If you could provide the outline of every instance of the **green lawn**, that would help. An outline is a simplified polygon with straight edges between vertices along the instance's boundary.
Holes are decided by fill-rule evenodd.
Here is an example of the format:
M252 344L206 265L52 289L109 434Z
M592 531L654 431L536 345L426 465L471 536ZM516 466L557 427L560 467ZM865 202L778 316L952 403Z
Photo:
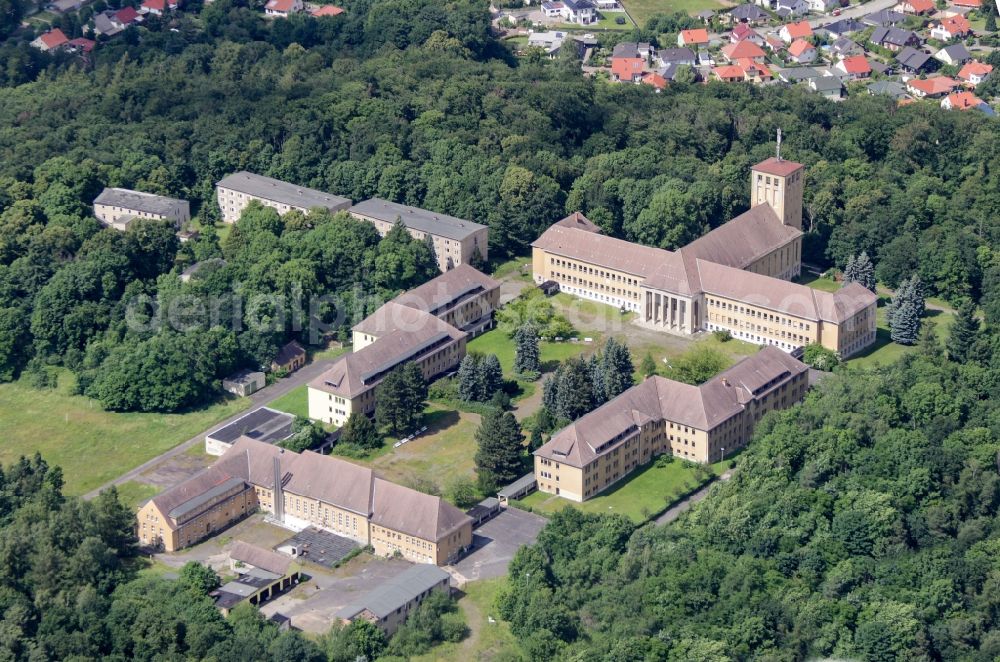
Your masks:
M129 481L117 486L117 491L122 502L127 505L136 508L143 503L157 494L160 490L154 486L134 481Z
M875 344L863 352L847 360L849 364L864 367L868 367L880 364L884 365L893 362L905 354L917 351L917 346L906 346L895 343L891 340L890 333L886 319L886 310L885 306L880 306L877 313L877 334ZM936 335L943 347L944 343L948 336L954 317L951 313L933 310L927 310L923 321L934 323Z
M514 353L514 341L499 329L493 329L471 340L467 345L467 351L471 353L488 354L495 354L499 360L504 373L508 375L513 373ZM585 352L589 348L598 346L600 341L600 335L594 335L591 343L586 343L581 340L576 342L565 341L557 342L540 341L540 359L543 366L546 370L554 369L556 363Z
M506 577L470 582L464 586L458 604L469 630L469 635L461 642L440 644L424 655L410 658L412 662L459 662L501 660L508 662L516 662L527 659L521 652L517 639L511 632L509 624L500 620L494 606L496 595L506 582ZM494 622L490 622L491 616Z
M492 273L492 277L496 279L502 279L515 274L517 278L530 281L531 279L531 266L532 258L530 254L523 256L516 256L504 262L497 264ZM520 43L523 38L523 44L527 44L527 36L516 36L508 39Z
M713 10L728 6L716 0L623 0L623 4L630 14L641 26L645 26L648 19L652 16L659 13L666 13L683 12L692 15L704 10Z
M279 398L266 405L270 408L285 412L299 417L308 418L308 389L307 385L301 385Z
M634 29L636 26L629 20L629 16L624 12L608 12L597 22L586 25L582 25L573 23L567 24L554 24L548 29L570 31L592 31L596 30L613 31L626 31ZM625 24L620 24L616 23L615 18L620 16L625 19Z
M117 413L104 411L97 402L87 397L70 394L74 377L67 371L60 376L59 386L52 390L35 390L22 381L0 385L0 437L5 441L0 448L0 464L14 462L20 455L32 455L38 450L48 462L62 467L68 494L79 495L97 487L194 436L229 416L247 408L251 404L249 399L228 399L185 414Z
M346 353L350 349L347 347L340 347L333 346L313 352L312 353L311 357L313 361L334 359Z
M561 497L537 491L519 502L542 514L551 514L570 506L589 513L622 513L638 524L646 521L663 511L681 495L687 493L701 484L696 475L694 466L680 461L675 461L661 467L653 463L626 477L609 491L581 503L572 502ZM712 466L713 471L721 472L721 465L726 463Z
M809 273L804 273L796 282L815 289L827 292L835 292L841 288L842 284L829 277L823 276L815 276Z

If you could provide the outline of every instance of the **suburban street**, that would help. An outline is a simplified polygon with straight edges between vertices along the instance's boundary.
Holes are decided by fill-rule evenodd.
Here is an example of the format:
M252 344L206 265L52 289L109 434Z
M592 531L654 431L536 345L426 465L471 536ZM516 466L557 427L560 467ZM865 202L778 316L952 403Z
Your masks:
M204 443L205 436L209 433L231 423L243 416L251 409L264 406L320 375L333 361L333 358L311 362L287 377L256 392L248 398L250 405L242 411L231 416L182 443L111 481L85 494L83 498L92 499L102 491L114 485L119 485L133 480L162 464L184 453L196 445Z
M869 14L882 10L891 8L896 4L896 0L873 0L870 2L864 3L843 9L838 16L832 16L826 15L808 20L811 27L816 28L843 19L860 19Z

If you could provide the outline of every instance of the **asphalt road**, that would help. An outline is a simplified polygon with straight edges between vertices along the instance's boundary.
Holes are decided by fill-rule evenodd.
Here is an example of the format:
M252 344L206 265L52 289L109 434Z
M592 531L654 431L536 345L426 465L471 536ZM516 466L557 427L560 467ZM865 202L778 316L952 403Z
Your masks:
M849 18L860 19L865 16L880 10L892 8L897 2L897 0L871 0L873 1L842 9L839 16L825 15L818 18L809 19L809 24L814 28L843 19Z
M251 406L231 416L175 447L135 468L113 480L85 494L83 498L92 499L102 491L114 485L119 485L134 480L154 467L167 460L183 453L195 445L203 443L206 435L211 432L231 423L244 415L251 409L266 405L320 375L333 361L332 358L311 363L285 378L260 390L249 397Z

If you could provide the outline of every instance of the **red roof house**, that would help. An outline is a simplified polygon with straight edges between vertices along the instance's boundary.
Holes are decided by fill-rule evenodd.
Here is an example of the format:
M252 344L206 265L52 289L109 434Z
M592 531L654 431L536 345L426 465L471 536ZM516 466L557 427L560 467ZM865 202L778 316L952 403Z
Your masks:
M56 28L44 33L31 42L32 46L43 51L51 51L56 50L68 44L69 40L60 28Z
M917 15L931 13L935 8L934 0L902 0L895 6L898 10L904 13Z
M941 107L950 110L967 110L977 108L983 104L982 100L975 96L972 92L964 91L950 94L941 102Z
M937 25L932 27L930 33L931 37L945 41L963 37L971 32L971 26L968 20L963 16L953 16L941 20Z
M951 92L951 90L958 86L960 82L945 76L938 76L933 78L923 79L915 78L908 81L907 86L911 93L915 96L920 98L927 97L935 97L942 96Z
M131 25L131 24L136 22L140 18L138 13L133 7L125 7L115 13L115 20L119 23L125 26Z
M966 63L958 73L958 77L963 80L974 86L980 83L991 73L993 69L991 65L972 60Z
M952 5L958 7L962 7L973 8L977 9L981 7L981 0L952 0Z
M655 72L651 72L643 75L641 81L644 84L651 85L658 91L665 90L669 83L663 76Z
M81 37L73 39L68 42L69 47L78 52L86 54L91 52L95 46L95 41Z
M639 80L645 72L646 61L644 58L614 57L612 61L611 71L613 79L622 82L635 82Z
M754 60L763 60L765 57L765 52L758 46L749 40L745 40L738 43L725 46L721 49L723 54L728 61L732 62L738 59L747 58Z
M336 16L345 12L344 8L332 5L323 5L312 12L312 16L316 17L329 16Z
M803 39L813 35L813 31L808 21L802 21L797 23L785 24L779 31L779 35L785 43L790 43L797 39Z
M810 43L802 39L797 39L788 47L788 52L791 59L797 63L802 64L812 62L816 57L816 48Z
M717 79L724 82L737 82L744 81L746 77L745 71L740 67L736 65L725 65L723 66L715 67L712 71L713 76Z
M872 69L866 58L862 54L848 57L842 59L835 67L850 78L855 80L870 77Z
M708 45L709 39L707 29L700 28L696 29L683 30L679 33L677 41L679 47L695 45Z

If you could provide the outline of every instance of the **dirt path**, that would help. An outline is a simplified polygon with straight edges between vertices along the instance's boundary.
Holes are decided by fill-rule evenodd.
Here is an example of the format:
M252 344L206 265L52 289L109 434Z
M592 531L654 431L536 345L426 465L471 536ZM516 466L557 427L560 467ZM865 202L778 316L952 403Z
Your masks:
M653 521L655 526L662 526L670 523L676 520L680 515L688 510L695 504L704 499L717 481L713 481L681 501L670 508ZM732 476L732 470L728 470L719 477L718 481L728 481Z

